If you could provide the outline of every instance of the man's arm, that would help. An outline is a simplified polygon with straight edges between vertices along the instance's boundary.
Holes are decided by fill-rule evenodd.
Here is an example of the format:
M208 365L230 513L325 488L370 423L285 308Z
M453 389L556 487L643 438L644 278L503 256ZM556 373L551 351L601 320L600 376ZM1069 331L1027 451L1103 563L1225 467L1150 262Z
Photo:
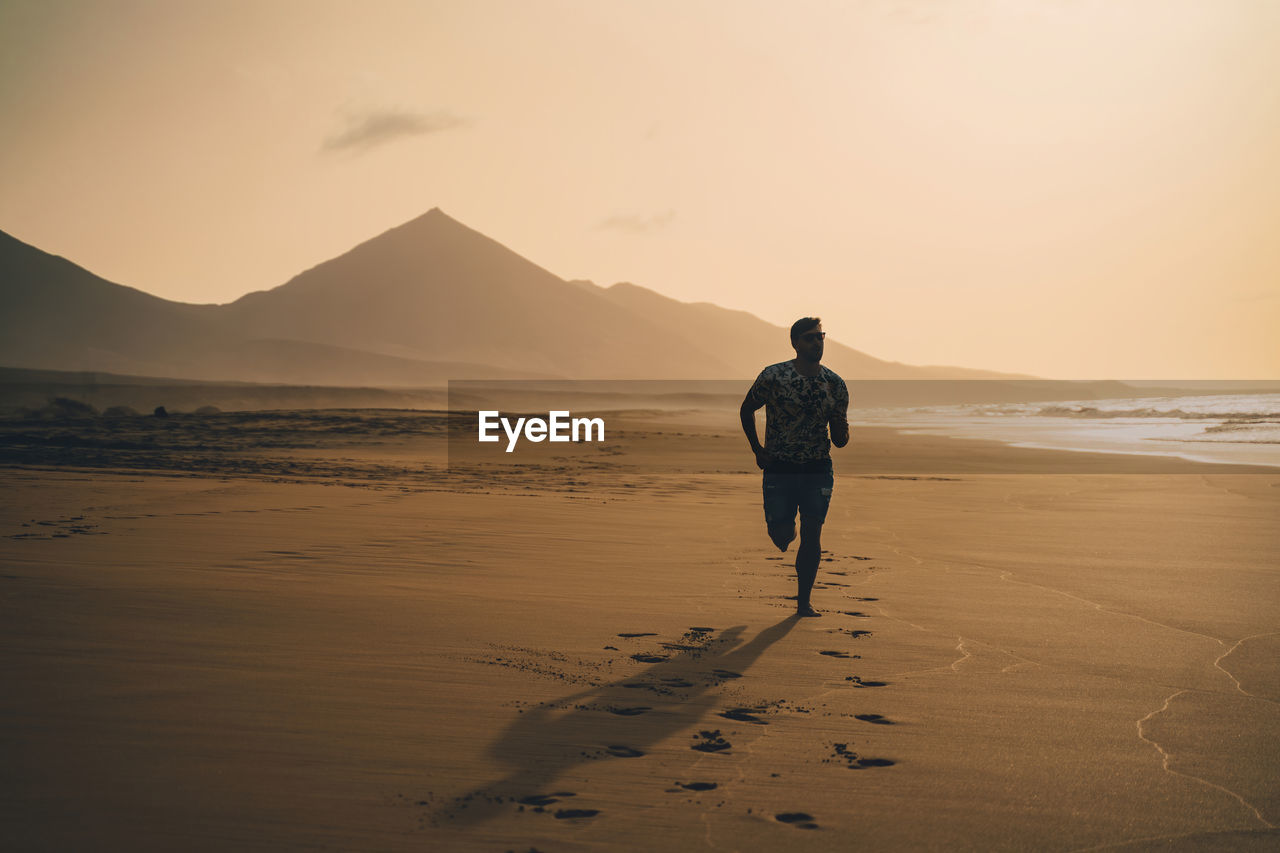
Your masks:
M831 441L836 448L844 448L850 440L850 431L847 414L848 402L847 392L839 397L837 410L832 416L829 422Z
M759 441L754 413L765 404L756 399L752 391L748 391L740 407L740 418L743 429L759 468L764 469L770 460L767 453Z

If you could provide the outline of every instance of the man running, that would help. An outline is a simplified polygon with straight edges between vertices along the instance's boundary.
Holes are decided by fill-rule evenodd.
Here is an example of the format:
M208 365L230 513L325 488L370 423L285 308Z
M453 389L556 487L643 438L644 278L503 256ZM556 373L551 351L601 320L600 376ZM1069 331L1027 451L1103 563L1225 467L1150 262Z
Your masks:
M789 334L796 358L765 367L741 403L741 424L763 475L764 510L770 538L783 553L796 536L795 519L798 509L800 518L800 542L794 562L798 581L797 616L820 617L809 603L821 556L820 534L828 509L834 481L829 445L843 448L850 441L847 413L849 397L845 382L835 373L821 364L825 335L819 318L807 317L793 323ZM754 412L766 406L766 444L759 443Z

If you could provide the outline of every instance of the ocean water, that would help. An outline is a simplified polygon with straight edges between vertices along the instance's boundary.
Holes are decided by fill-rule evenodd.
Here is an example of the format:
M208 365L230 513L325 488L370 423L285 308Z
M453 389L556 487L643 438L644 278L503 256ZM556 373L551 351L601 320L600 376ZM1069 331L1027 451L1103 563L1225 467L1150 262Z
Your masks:
M909 433L935 433L957 437L996 440L1015 446L1075 451L1174 456L1196 461L1273 466L1280 468L1280 393L1136 397L1124 399L938 406L853 411L854 423L893 427Z

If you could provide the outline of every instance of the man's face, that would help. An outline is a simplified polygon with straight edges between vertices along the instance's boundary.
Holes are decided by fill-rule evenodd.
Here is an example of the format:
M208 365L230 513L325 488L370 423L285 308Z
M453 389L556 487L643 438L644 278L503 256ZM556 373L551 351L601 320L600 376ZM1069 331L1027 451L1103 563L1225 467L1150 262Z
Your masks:
M813 328L796 336L793 340L793 345L798 357L814 363L820 362L823 355L825 334L820 323Z

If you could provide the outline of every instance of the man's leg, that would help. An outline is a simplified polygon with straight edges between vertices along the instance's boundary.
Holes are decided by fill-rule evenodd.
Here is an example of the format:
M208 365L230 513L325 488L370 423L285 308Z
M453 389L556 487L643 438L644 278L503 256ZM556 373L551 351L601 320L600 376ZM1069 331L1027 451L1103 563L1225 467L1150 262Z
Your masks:
M798 508L798 503L795 491L789 478L765 472L763 478L764 508L768 533L771 540L780 551L784 552L796 536L795 518Z
M818 612L811 607L810 598L820 561L821 548L820 539L823 521L802 515L800 521L800 544L796 552L795 567L798 585L797 602L797 613L802 616L820 616Z
M816 577L821 557L821 532L828 510L834 484L833 474L828 473L805 475L798 502L800 518L800 544L797 550L795 564L798 586L797 609L798 615L815 617L821 615L811 607L810 596Z

